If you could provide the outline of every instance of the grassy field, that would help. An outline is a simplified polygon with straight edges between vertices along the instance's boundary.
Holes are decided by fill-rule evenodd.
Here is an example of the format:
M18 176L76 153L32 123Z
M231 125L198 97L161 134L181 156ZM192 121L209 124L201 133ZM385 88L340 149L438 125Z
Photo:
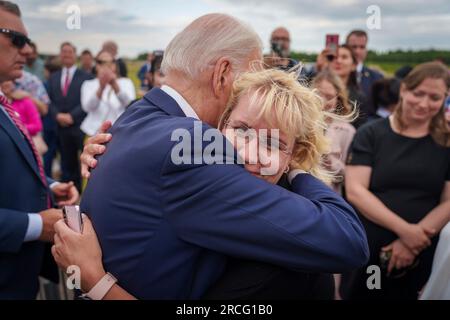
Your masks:
M137 95L139 95L140 81L137 76L137 74L141 66L143 65L144 61L128 61L126 62L128 71L128 76L132 81L136 89Z
M393 76L398 69L406 65L407 64L397 63L386 63L388 62L384 63L374 64L368 63L369 67L372 67L383 72L386 76ZM411 66L414 66L414 64L411 64Z

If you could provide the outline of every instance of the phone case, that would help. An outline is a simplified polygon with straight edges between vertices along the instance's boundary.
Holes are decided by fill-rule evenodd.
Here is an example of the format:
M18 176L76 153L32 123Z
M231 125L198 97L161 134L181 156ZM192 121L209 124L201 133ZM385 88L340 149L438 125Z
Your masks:
M64 206L63 211L64 219L67 225L74 231L80 233L82 233L83 229L83 225L81 213L79 209L79 206Z

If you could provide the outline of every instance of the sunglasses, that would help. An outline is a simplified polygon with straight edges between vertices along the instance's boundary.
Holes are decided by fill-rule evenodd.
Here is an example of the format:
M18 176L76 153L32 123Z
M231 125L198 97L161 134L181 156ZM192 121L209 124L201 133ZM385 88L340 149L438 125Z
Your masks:
M114 64L115 62L115 60L109 61L97 59L95 60L96 64L101 65Z
M12 43L16 48L21 49L25 47L25 45L29 45L31 44L31 40L25 35L19 32L8 29L0 29L0 33L10 38Z

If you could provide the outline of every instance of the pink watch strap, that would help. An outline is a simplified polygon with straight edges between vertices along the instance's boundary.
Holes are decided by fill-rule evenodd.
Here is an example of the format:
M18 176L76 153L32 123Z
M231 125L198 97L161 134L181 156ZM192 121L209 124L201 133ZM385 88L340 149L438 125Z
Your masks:
M112 287L117 281L117 280L112 274L108 273L102 277L102 278L89 292L84 295L85 296L93 300L102 300Z

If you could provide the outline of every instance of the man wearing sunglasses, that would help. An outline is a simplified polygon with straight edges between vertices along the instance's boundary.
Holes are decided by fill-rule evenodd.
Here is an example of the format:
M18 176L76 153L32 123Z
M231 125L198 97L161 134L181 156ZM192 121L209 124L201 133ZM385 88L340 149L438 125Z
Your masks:
M57 280L57 271L44 242L53 242L53 224L63 216L61 210L52 209L53 200L58 200L58 205L73 204L78 200L78 194L73 184L57 183L44 175L41 160L37 153L36 148L20 118L10 104L7 98L0 91L0 299L35 299L38 288L38 277L43 264L48 265L45 271L47 276L51 275L53 280ZM9 80L14 80L21 77L27 56L31 51L26 30L21 20L18 6L10 2L0 0L0 83ZM44 261L45 253L49 259Z

